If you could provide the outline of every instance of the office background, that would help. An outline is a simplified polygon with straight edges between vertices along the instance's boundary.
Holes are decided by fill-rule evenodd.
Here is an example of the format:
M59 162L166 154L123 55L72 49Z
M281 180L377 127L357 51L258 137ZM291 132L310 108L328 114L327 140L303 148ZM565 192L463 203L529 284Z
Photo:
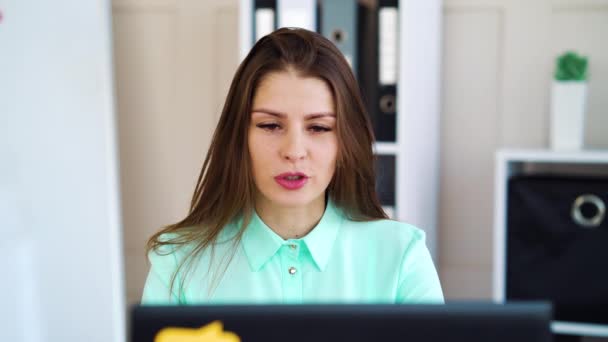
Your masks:
M0 218L0 247L7 257L0 260L3 277L14 281L0 283L1 321L0 337L15 334L24 341L59 340L94 335L91 340L122 340L126 323L124 305L138 302L148 268L143 251L146 239L161 226L176 221L184 215L230 81L239 60L239 2L235 0L158 0L70 1L0 0ZM587 100L585 148L608 150L608 45L604 42L608 29L608 0L443 0L441 12L440 129L440 180L438 196L438 236L437 265L447 299L489 299L492 295L492 261L494 173L494 152L501 148L548 148L550 88L556 56L571 48L589 57L589 91Z
M545 0L444 0L442 12L441 45L440 182L437 236L437 265L447 299L490 299L492 295L492 265L494 170L494 152L501 148L549 148L549 118L550 88L555 58L565 50L574 49L589 57L590 73L585 135L585 146L590 149L608 148L608 96L608 45L604 43L608 28L608 1L588 0L569 1ZM237 0L191 1L162 0L146 1L114 0L112 5L118 113L126 275L128 302L137 302L148 270L142 247L149 236L162 225L176 221L185 214L194 184L231 79L238 63L238 4Z

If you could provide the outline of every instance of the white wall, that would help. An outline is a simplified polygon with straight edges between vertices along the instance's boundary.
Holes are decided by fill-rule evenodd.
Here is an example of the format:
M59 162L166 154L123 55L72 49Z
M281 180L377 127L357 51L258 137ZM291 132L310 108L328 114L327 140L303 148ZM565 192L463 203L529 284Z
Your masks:
M606 39L608 32L608 0L445 0L443 20L441 124L441 178L439 216L439 242L440 276L448 299L490 299L492 295L494 160L495 150L503 148L548 148L550 128L550 90L556 57L567 50L574 50L589 57L589 88L586 117L585 149L608 149L608 116L606 112L608 105L608 46Z
M126 281L128 303L139 303L148 268L144 247L148 238L162 227L182 219L187 214L192 193L228 90L230 82L238 64L238 10L235 0L113 0L114 49L120 159Z
M3 13L0 31L0 249L3 255L0 259L0 341L125 341L125 325L116 136L112 79L110 5L108 1L67 1L0 0L0 9Z

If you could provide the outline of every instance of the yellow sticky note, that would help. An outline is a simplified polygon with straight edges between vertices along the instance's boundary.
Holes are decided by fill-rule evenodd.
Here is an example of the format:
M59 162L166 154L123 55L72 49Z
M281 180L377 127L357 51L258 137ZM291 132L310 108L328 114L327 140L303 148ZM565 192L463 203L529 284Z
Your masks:
M240 342L240 338L235 333L231 332L223 331L223 324L219 321L215 321L198 329L196 328L168 327L159 331L155 337L154 342Z

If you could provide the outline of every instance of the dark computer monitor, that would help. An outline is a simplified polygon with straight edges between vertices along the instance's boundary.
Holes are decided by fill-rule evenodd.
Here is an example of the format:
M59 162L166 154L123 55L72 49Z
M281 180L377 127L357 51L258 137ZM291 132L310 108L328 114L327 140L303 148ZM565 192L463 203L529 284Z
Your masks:
M501 304L479 303L455 303L443 305L267 305L253 306L231 305L199 306L136 306L131 309L131 342L153 342L158 332L167 327L178 327L199 328L215 321L221 322L225 331L234 332L243 342L268 341L294 342L305 341L424 341L431 342L462 341L523 342L528 341L547 342L552 340L550 328L551 306L546 303L517 303Z

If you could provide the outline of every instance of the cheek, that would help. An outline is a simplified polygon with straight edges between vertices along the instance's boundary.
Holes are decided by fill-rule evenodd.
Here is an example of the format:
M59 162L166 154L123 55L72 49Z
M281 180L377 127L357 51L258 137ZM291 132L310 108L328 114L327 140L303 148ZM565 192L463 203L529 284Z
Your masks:
M252 170L255 176L259 163L259 142L257 136L250 130L249 132L247 145L248 147L249 157L251 161L252 166Z
M335 169L336 162L338 151L338 145L336 137L332 137L318 146L317 151L319 157L319 161L323 163L323 165L327 168L329 172L333 173Z
M263 169L267 159L268 159L271 154L270 150L274 144L267 141L268 139L254 130L249 132L248 144L249 154L253 164L254 169Z
M249 130L248 135L248 148L252 159L258 159L261 154L259 149L263 146L263 142L261 138L261 137L256 130L257 129L251 129Z

